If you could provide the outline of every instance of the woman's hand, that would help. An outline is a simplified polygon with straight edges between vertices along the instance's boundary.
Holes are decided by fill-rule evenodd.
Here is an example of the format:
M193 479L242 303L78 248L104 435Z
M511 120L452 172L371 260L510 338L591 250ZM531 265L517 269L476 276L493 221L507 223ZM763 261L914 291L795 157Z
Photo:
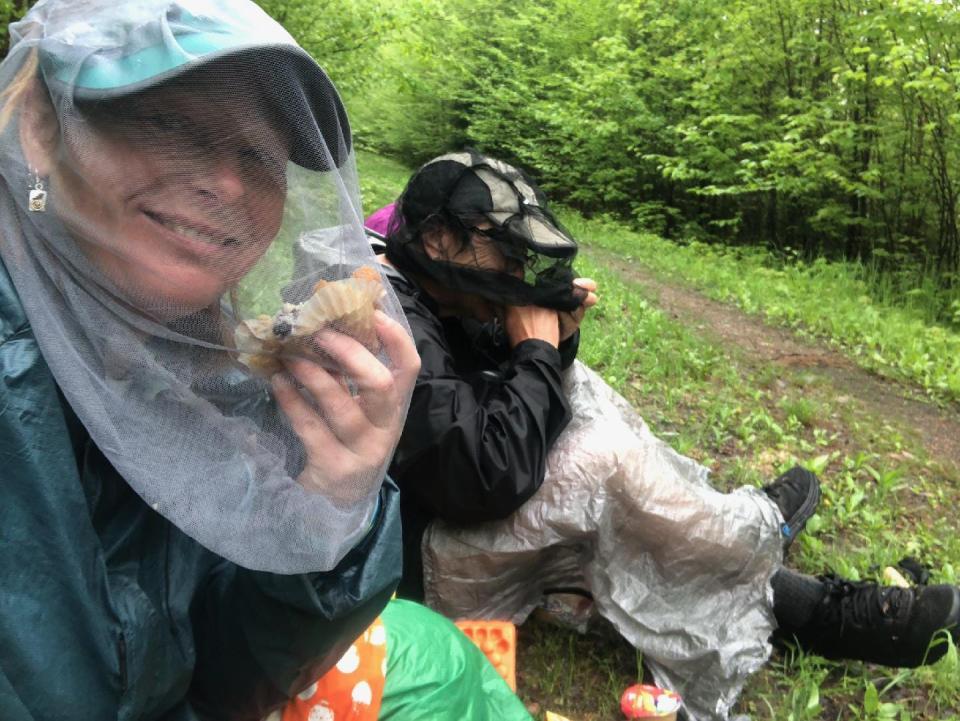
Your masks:
M503 324L511 349L525 340L534 339L544 340L555 347L559 346L559 321L557 311L539 306L529 305L525 306L506 306L503 310Z
M580 306L573 311L559 313L559 341L564 341L571 337L578 329L587 309L595 305L599 299L596 294L597 283L589 278L578 278L573 281L573 285L587 292Z
M307 461L298 481L308 489L324 493L341 502L355 502L368 497L382 482L380 471L391 455L401 432L405 418L403 405L411 390L420 368L420 360L413 342L402 327L383 313L376 311L376 331L394 367L391 371L360 343L349 336L331 331L322 331L315 336L314 343L343 373L333 373L318 364L302 358L287 361L288 370L312 398L313 404L308 402L290 380L278 374L273 378L273 388L279 405L304 445ZM344 378L349 378L357 392L353 396Z

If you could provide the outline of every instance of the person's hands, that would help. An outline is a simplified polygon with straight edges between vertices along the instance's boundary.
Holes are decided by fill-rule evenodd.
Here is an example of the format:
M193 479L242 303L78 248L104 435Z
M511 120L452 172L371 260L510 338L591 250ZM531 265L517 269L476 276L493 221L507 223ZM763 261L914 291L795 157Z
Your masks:
M597 283L589 278L578 278L573 281L573 285L587 292L580 306L573 311L559 313L559 341L564 341L571 337L578 329L586 311L597 303L598 299L596 294Z
M503 310L503 323L511 348L528 339L538 339L546 341L555 347L559 346L559 320L557 311L539 306L527 305L529 306L506 306Z
M403 404L415 381L420 367L420 360L413 342L401 326L377 310L376 317L377 333L394 367L391 371L360 343L349 336L331 331L322 331L315 336L314 343L344 374L334 373L318 364L302 358L290 359L286 364L290 373L302 386L314 403L309 403L290 380L279 374L273 378L274 392L279 405L288 418L292 428L302 441L307 455L306 465L298 480L306 488L324 493L336 500L350 503L367 497L383 482L379 470L385 465L397 442L404 423ZM356 395L351 394L344 377L349 378L356 389Z

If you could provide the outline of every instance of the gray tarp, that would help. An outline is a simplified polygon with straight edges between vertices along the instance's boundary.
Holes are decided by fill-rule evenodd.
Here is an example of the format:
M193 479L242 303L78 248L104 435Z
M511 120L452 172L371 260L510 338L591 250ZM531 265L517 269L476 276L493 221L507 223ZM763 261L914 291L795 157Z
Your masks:
M774 627L770 578L781 562L780 513L760 490L746 487L725 495L707 483L708 469L681 455L653 435L639 415L595 373L578 361L568 372L564 382L574 417L550 453L544 485L524 506L506 520L462 528L434 521L422 542L427 604L449 617L496 618L522 622L541 601L546 587L578 586L590 590L600 613L642 652L659 685L681 692L691 719L725 719L748 676L765 663L770 651L768 638Z

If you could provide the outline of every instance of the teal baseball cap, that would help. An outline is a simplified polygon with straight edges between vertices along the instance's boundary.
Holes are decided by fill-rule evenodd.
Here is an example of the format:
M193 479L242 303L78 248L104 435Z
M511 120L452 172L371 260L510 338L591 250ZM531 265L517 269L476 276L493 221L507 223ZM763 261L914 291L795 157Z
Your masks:
M345 108L331 79L285 29L254 3L231 0L144 0L117 3L100 0L41 0L21 21L10 26L12 40L28 41L36 35L35 28L43 28L38 47L41 73L54 99L71 105L125 98L198 73L213 73L230 66L241 71L231 76L243 78L244 86L234 88L238 94L259 97L284 124L292 139L291 160L304 167L318 171L341 166L351 151L351 136Z

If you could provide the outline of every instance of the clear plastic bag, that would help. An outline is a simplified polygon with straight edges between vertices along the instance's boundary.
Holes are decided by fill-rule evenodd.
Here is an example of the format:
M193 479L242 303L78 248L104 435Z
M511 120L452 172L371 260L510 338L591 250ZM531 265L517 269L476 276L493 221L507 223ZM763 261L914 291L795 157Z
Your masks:
M436 521L429 527L422 543L427 604L451 617L499 618L521 623L541 601L545 588L570 586L588 589L598 610L629 641L641 650L659 685L681 693L691 719L725 719L747 677L765 662L770 652L768 638L774 627L770 578L781 562L780 515L774 504L759 489L745 488L724 495L707 484L708 470L656 438L636 412L594 372L578 361L568 372L564 384L574 417L549 454L547 475L541 488L522 508L504 520L463 528Z

